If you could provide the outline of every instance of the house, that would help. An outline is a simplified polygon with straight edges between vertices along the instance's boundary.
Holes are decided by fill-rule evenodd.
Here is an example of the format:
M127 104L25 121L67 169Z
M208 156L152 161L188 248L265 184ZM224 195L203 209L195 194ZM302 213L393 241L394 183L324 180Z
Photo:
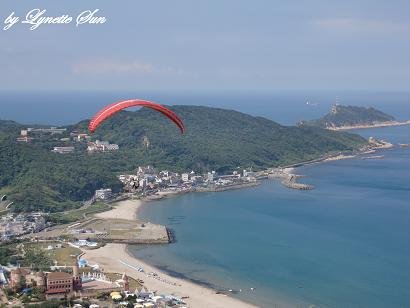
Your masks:
M143 179L139 181L139 187L143 189L144 189L146 188L148 183L147 179Z
M96 190L95 193L95 197L96 199L105 200L110 199L112 196L112 189L108 188L109 189L104 189Z
M119 150L119 146L116 144L111 144L107 141L103 141L97 140L94 142L89 142L88 144L87 151L91 153L93 152L97 152L114 151Z
M181 178L183 182L188 182L189 180L189 174L187 173L183 173L182 175L181 173Z
M28 143L32 141L34 139L30 137L26 135L27 136L20 136L16 139L18 143L19 142L23 142Z
M52 151L52 152L60 154L64 154L71 153L75 151L75 148L73 147L54 147Z
M208 172L207 177L207 181L209 182L213 182L216 176L216 172L214 171L210 172Z

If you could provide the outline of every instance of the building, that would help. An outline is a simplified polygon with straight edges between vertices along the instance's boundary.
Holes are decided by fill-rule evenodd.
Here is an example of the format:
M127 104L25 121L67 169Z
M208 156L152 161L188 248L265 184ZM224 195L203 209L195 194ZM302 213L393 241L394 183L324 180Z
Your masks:
M124 273L121 280L120 281L121 284L123 288L123 290L128 292L130 290L129 287L129 280L128 276Z
M183 173L182 175L181 173L181 178L183 182L188 182L189 180L189 174L187 173Z
M112 196L112 191L109 187L108 189L104 189L96 190L95 194L95 198L98 199L103 200L107 200L111 198Z
M139 186L141 189L145 189L146 188L148 183L147 179L143 179L139 181Z
M97 140L94 142L89 142L88 144L87 151L91 153L93 152L97 152L114 151L119 150L119 146L116 144L111 144L107 141L103 141Z
M60 129L56 127L52 127L50 128L27 128L28 133L29 132L36 133L48 133L52 135L55 134L62 134L68 130L66 128Z
M73 147L54 147L52 151L52 152L56 153L63 154L71 153L75 151L75 148Z
M2 286L8 284L8 281L5 274L3 267L0 266L0 286Z
M11 271L10 276L10 284L13 289L16 289L20 287L23 280L25 281L25 285L29 287L34 286L44 289L46 288L46 283L45 274L42 272L33 272L28 269L22 268L18 268L16 269Z
M70 294L74 291L78 291L82 289L82 280L79 271L79 267L77 263L73 267L73 273L71 274L64 272L51 272L47 274L46 283L46 295L54 297L54 296Z
M67 294L72 292L73 290L73 284L74 280L72 275L68 273L62 272L52 272L47 274L47 285L46 294Z
M10 284L13 289L15 289L19 287L22 280L22 277L24 277L30 273L30 271L21 268L17 268L17 269L11 271L10 276Z
M137 171L137 175L139 176L148 175L154 175L155 173L155 168L154 170L153 166L147 165L149 166L139 166Z
M85 140L89 140L91 137L87 134L80 134L77 136L77 140L80 141Z
M0 237L2 241L6 241L14 237L23 235L25 234L38 232L42 230L47 226L51 225L51 223L46 221L46 214L39 212L31 212L33 213L17 214L9 214L4 216L0 218Z
M76 291L81 290L82 288L82 280L80 275L79 266L78 262L77 261L73 267L73 290Z
M216 172L214 171L210 172L208 172L207 176L207 180L208 182L212 182L214 181L216 176Z
M92 242L85 239L80 239L72 245L75 245L73 246L80 247L97 247L98 245L98 243L96 242Z
M27 143L31 141L34 138L29 137L28 132L27 130L21 130L21 134L20 135L17 139L18 142L23 142Z

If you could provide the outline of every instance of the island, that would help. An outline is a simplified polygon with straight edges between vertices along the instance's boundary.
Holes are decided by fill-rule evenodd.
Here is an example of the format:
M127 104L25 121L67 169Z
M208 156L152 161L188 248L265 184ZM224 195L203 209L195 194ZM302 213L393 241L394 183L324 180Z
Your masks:
M330 130L340 130L359 129L381 127L394 126L409 125L410 121L398 121L392 116L372 107L346 106L338 104L332 105L332 107L330 112L322 118L308 121L302 121L297 124L300 126L311 126L324 128Z

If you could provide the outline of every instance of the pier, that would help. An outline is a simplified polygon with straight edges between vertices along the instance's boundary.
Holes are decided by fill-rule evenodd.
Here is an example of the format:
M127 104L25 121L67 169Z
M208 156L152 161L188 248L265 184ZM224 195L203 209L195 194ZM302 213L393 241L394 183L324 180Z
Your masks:
M289 188L299 190L313 190L314 188L314 186L297 182L297 180L302 176L292 175L294 174L290 175L282 181L282 185Z

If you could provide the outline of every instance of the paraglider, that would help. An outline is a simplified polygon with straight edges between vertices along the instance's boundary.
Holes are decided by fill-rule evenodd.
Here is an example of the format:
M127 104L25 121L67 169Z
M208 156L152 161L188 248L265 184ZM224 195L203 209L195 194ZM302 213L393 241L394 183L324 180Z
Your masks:
M134 99L131 100L126 100L117 102L110 105L106 107L99 112L94 117L90 122L89 127L89 131L93 133L101 123L118 112L124 109L137 106L146 107L157 111L161 113L167 117L177 125L183 135L185 131L185 127L181 119L174 112L167 108L159 104L155 103L146 100Z

